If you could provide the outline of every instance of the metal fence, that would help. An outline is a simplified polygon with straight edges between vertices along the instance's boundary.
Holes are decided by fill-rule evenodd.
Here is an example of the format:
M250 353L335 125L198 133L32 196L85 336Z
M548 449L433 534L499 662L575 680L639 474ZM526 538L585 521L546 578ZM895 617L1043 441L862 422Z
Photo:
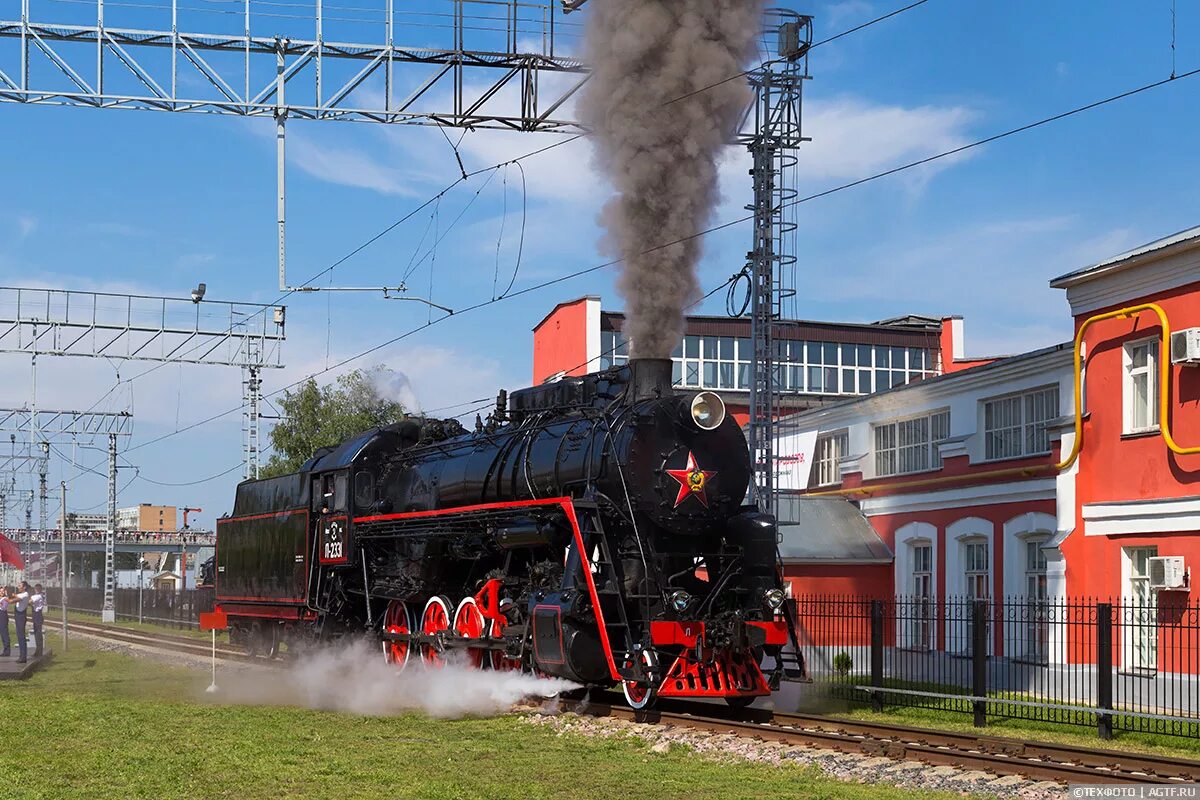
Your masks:
M199 614L213 610L213 588L207 587L177 591L166 589L115 589L114 594L114 605L115 615L118 620L140 621L183 628L198 628ZM99 614L103 607L104 589L68 589L68 612L74 611ZM47 588L47 601L52 610L61 607L61 590L55 587Z
M997 716L1093 727L1106 739L1117 729L1200 738L1200 605L1190 604L1186 594L1165 592L1144 601L1081 599L1054 600L1019 597L983 600L964 598L935 599L914 597L804 596L796 598L803 652L814 683L835 698L881 710L889 706L911 706L970 714L978 727Z

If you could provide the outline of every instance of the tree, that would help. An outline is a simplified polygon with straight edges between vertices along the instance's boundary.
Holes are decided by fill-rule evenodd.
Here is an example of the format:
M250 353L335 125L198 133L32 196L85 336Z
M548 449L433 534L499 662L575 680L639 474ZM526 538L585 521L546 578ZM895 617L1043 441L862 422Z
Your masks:
M262 471L262 477L271 477L296 471L318 448L336 445L357 434L373 428L394 423L404 418L408 413L401 403L384 395L380 387L407 383L403 376L381 365L367 370L356 370L338 378L335 385L318 386L311 377L295 390L286 391L278 404L283 417L270 432L270 441L275 452Z

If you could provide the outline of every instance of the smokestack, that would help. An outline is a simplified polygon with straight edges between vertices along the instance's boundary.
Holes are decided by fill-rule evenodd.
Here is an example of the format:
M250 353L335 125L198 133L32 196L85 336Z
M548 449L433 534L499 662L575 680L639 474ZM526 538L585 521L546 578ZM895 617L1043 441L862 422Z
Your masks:
M733 79L752 57L763 7L762 0L605 0L588 5L584 52L593 72L580 97L580 116L596 142L595 163L608 176L616 192L601 212L602 248L623 260L617 286L627 306L626 333L635 357L667 357L682 335L684 308L700 296L695 269L702 249L698 232L706 227L718 198L717 162L752 96L744 78Z
M672 376L673 365L670 358L633 358L628 362L633 400L643 400L674 395Z

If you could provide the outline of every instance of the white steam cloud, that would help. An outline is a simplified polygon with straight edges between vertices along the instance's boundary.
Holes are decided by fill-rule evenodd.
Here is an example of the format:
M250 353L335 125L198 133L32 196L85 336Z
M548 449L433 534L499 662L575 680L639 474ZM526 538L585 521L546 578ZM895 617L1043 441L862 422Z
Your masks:
M361 643L315 652L283 670L244 670L218 676L217 701L246 705L284 705L370 716L392 716L415 711L439 718L483 717L506 713L522 699L551 697L581 687L569 681L555 678L542 678L518 672L482 670L452 663L440 668L426 668L414 657L403 672L384 662L381 649Z
M371 370L370 373L376 394L382 399L398 403L410 414L419 414L421 410L420 405L410 380L405 373L380 365Z
M637 356L666 358L681 336L684 307L699 296L696 268L701 249L698 233L707 225L718 198L718 159L752 96L744 78L732 79L752 57L763 6L762 0L602 0L588 4L584 54L593 71L580 96L580 120L593 132L596 165L609 177L617 193L601 211L605 251L624 260L618 286L627 306L627 335Z

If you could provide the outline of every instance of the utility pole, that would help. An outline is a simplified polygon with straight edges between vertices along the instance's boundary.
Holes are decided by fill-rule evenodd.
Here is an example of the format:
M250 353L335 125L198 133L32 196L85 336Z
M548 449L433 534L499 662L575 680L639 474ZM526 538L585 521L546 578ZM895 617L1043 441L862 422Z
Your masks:
M43 582L47 580L46 567L46 543L48 516L47 487L47 479L49 452L49 442L42 440L40 444L42 451L42 456L39 462L39 538L41 543L42 569L42 578Z
M114 593L115 576L114 571L114 559L117 493L117 433L109 433L109 487L107 528L105 540L105 557L104 600L102 610L102 622L110 623L115 621Z
M67 493L66 481L61 481L60 486L61 501L60 524L60 578L62 647L64 654L67 650L68 636L67 588L68 578L66 541Z

